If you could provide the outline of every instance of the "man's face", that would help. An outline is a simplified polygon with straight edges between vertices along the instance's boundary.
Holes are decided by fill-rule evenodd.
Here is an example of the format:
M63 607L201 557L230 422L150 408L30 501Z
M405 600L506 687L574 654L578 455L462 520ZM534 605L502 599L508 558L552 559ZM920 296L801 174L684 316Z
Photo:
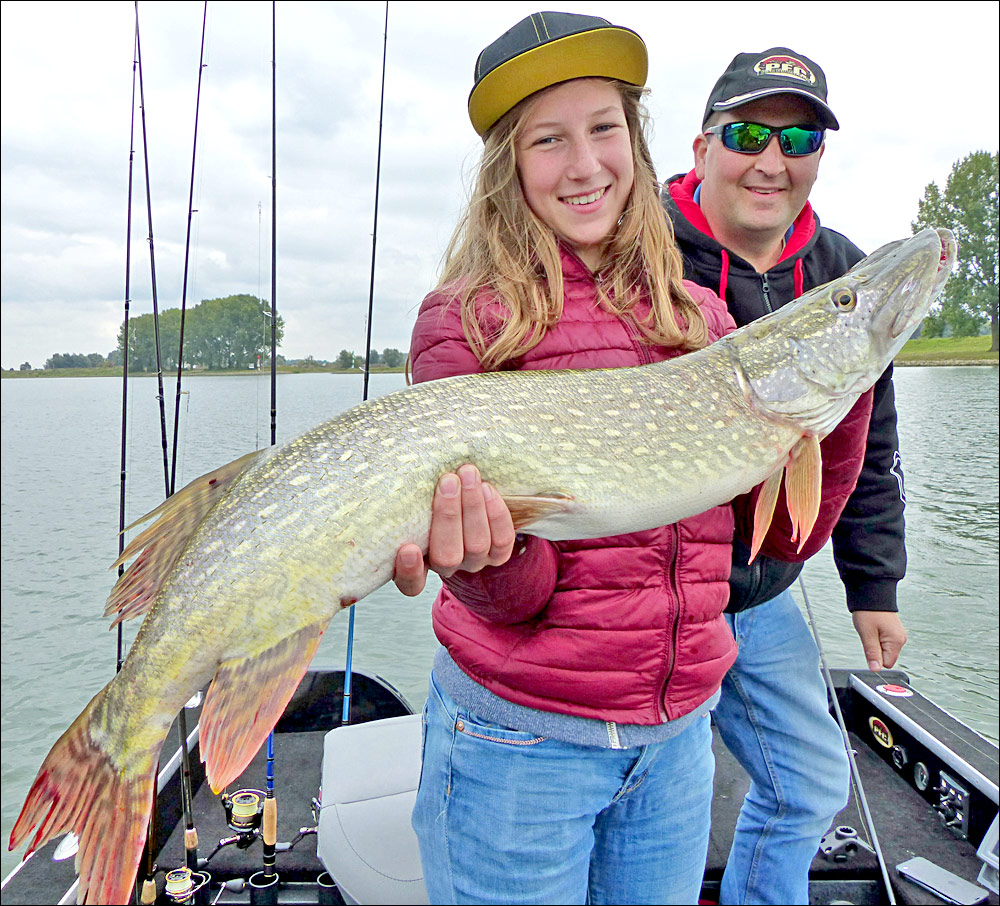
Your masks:
M757 248L771 242L778 242L805 205L814 182L825 146L812 154L800 157L787 157L781 151L777 138L773 136L763 151L754 155L738 153L725 148L719 136L700 134L694 141L696 175L702 180L701 207L717 238L738 252L742 246ZM712 123L751 122L778 127L819 124L817 114L808 102L795 95L782 94L759 99L717 116Z

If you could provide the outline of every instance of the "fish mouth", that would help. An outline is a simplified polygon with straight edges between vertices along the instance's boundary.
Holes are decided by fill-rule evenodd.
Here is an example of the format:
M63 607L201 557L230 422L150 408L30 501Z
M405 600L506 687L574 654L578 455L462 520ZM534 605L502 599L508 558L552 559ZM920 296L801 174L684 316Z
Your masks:
M912 285L913 291L907 286L907 300L896 313L890 325L889 333L893 339L906 338L922 321L930 307L939 296L952 272L957 256L957 242L951 230L933 228L924 231L915 238L923 237L926 232L928 249L925 256L921 256L908 282ZM932 239L938 240L935 249Z
M952 233L945 229L928 228L909 239L896 241L883 246L871 255L864 264L865 276L863 282L881 298L875 302L872 318L885 324L884 335L890 342L901 345L917 327L939 295L952 271L957 255L957 244Z

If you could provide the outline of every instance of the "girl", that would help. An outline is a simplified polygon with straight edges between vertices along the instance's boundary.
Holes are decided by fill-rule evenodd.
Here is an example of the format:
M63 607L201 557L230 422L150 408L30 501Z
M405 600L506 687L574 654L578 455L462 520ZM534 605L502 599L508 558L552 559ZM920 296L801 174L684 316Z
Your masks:
M441 478L434 498L428 562L445 580L432 612L440 648L436 657L424 716L425 734L422 776L413 817L431 903L696 903L705 866L714 768L709 713L737 649L724 620L735 511L727 505L663 528L610 538L565 542L515 536L509 510L471 463ZM485 144L471 200L448 249L440 285L422 303L410 346L414 381L496 369L608 368L660 361L706 345L735 328L723 302L711 292L681 280L681 262L658 198L640 101L647 70L646 48L637 34L596 17L540 12L517 24L480 54L468 113ZM409 544L397 556L396 583L409 594L421 589L425 573L420 549Z

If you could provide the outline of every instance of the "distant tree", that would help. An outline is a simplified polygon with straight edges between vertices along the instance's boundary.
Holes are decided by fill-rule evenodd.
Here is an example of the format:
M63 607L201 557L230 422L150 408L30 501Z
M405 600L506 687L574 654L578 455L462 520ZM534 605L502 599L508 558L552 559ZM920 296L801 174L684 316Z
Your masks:
M185 363L207 369L245 369L256 364L259 356L262 364L269 364L271 336L269 303L254 296L241 294L216 299L205 300L187 311L185 318L185 346L183 354ZM130 371L155 371L157 366L154 321L151 313L130 319L128 327ZM161 311L159 321L159 344L162 367L169 370L177 367L180 331L180 308ZM119 332L116 358L124 354L124 323ZM283 337L283 318L277 317L276 339L279 344Z
M19 371L28 371L32 370L30 363L26 361L20 365Z
M344 349L339 353L337 361L337 367L343 370L351 369L355 367L355 352Z
M387 348L383 350L382 357L383 362L387 367L392 368L398 367L403 363L405 356L400 350L393 348Z
M934 311L956 336L977 335L984 324L989 324L992 336L991 351L998 351L998 233L998 201L1000 194L998 171L998 155L979 150L954 163L943 193L934 182L928 185L918 207L918 215L912 226L914 233L928 226L945 227L955 232L959 247L955 271L945 289L939 308Z
M74 353L56 353L47 360L44 367L47 370L52 370L70 368L85 368L102 366L105 362L105 357L99 353L86 354Z

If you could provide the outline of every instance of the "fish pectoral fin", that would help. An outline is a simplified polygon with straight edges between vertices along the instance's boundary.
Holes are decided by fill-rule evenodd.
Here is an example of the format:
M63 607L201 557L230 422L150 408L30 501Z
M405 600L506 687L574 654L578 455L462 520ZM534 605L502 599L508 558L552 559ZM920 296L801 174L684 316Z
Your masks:
M797 442L790 452L790 461L785 470L785 487L788 510L792 525L792 541L798 541L797 551L801 551L812 530L819 512L822 482L821 473L822 459L819 438L815 435L805 435Z
M754 512L754 527L748 563L752 563L758 553L772 521L773 514L780 489L784 468L779 468L764 483L758 496Z
M503 499L511 513L515 530L521 530L549 516L566 513L574 497L558 492L531 496L504 496Z
M221 663L208 690L200 721L200 744L202 759L206 765L206 776L214 792L218 793L237 778L248 766L287 705L313 657L329 621L308 625L271 646L243 657L230 659Z
M155 517L156 521L132 540L111 568L116 568L136 556L134 561L117 581L106 603L104 615L117 614L111 626L145 613L149 610L196 528L232 484L264 451L259 449L196 479L127 528L133 527Z

